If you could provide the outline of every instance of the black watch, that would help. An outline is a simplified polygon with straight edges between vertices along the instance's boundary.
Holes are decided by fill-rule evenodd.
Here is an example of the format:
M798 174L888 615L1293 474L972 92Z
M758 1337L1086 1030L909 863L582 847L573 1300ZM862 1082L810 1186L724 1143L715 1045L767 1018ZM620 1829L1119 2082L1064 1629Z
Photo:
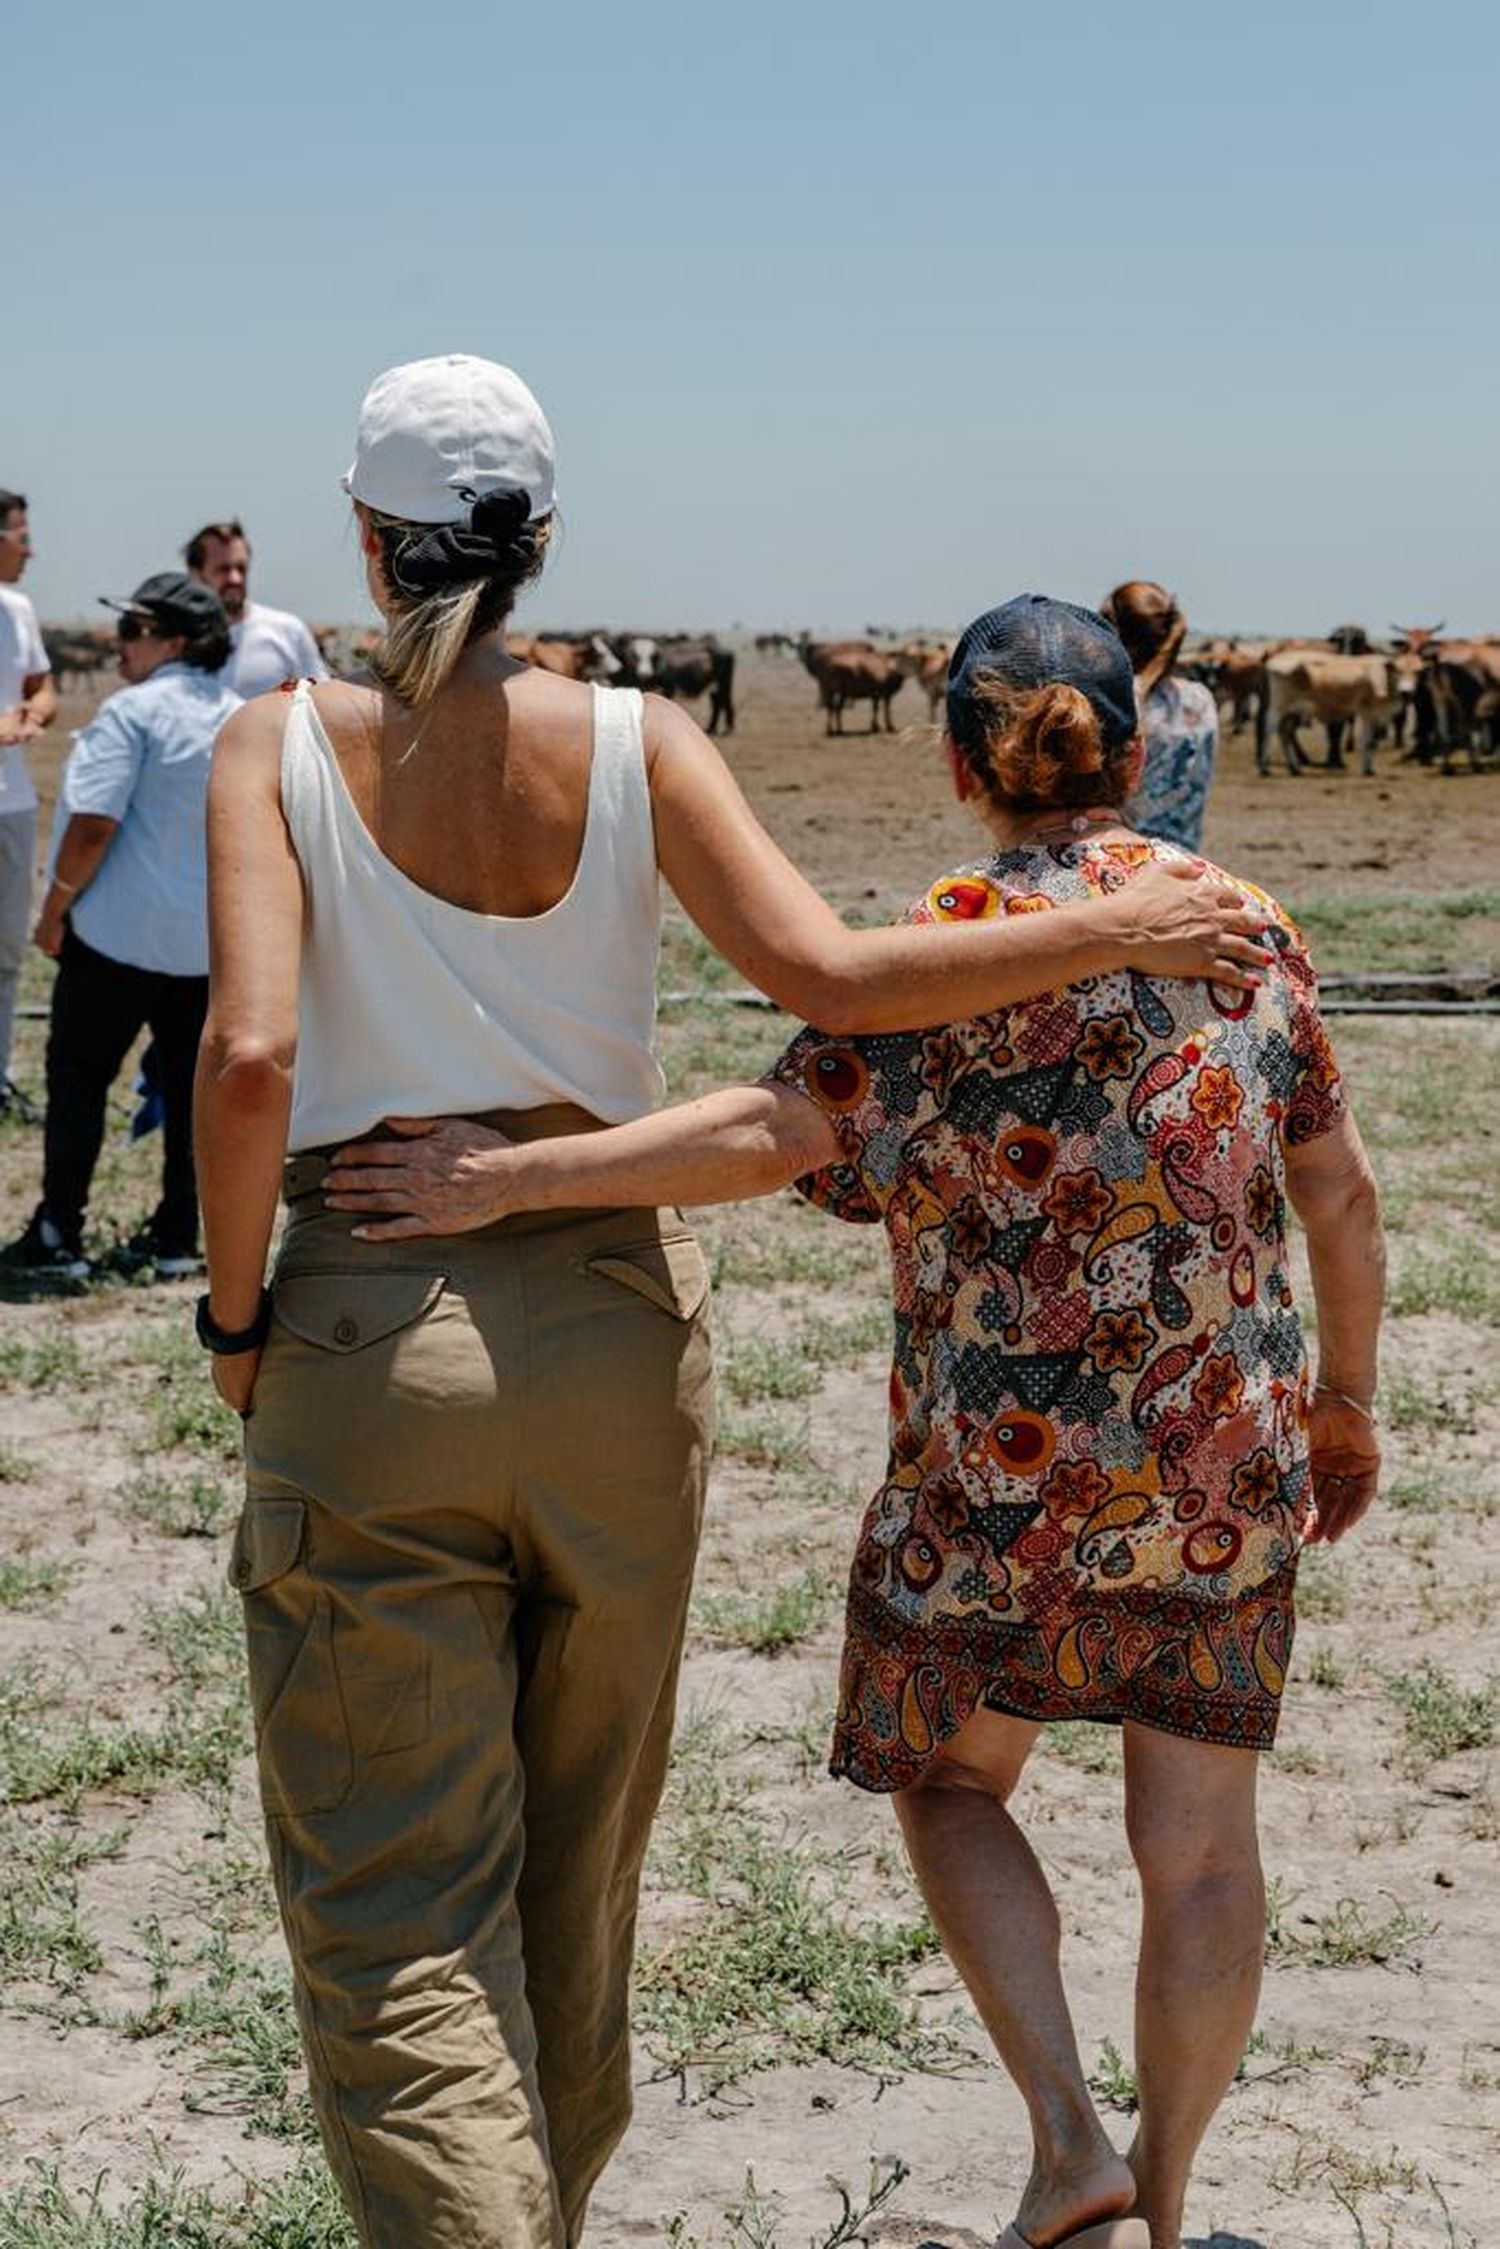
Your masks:
M198 1342L214 1356L234 1355L263 1347L269 1333L272 1314L272 1298L270 1289L263 1286L255 1318L246 1328L236 1331L223 1330L211 1317L210 1296L206 1293L197 1298L195 1328Z

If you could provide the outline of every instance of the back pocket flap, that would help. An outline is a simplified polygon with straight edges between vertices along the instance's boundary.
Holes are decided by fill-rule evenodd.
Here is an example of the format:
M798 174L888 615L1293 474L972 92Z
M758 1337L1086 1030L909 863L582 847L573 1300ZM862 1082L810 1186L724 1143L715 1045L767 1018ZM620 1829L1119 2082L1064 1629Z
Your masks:
M691 1320L703 1306L709 1294L709 1275L706 1261L696 1240L685 1237L646 1243L621 1252L595 1255L586 1260L588 1271L622 1283L679 1320Z
M253 1592L283 1575L295 1565L302 1548L305 1525L305 1505L299 1498L249 1497L246 1502L235 1533L228 1575L231 1584L242 1593Z
M321 1348L343 1354L355 1352L421 1319L434 1305L446 1285L446 1276L418 1273L360 1271L356 1273L307 1273L287 1275L272 1284L276 1317L296 1336Z

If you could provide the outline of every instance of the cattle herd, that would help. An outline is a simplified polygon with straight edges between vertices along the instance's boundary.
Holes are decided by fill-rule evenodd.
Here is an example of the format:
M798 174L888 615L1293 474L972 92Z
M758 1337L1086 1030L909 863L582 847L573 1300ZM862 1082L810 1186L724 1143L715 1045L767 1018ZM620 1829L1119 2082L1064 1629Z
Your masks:
M1253 729L1258 770L1269 775L1276 748L1293 776L1313 764L1340 771L1352 760L1368 775L1381 742L1422 764L1450 772L1458 755L1474 770L1500 762L1500 637L1442 638L1442 625L1394 627L1389 642L1379 646L1352 623L1321 639L1255 640L1224 636L1187 645L1178 668L1211 687L1227 731ZM592 628L510 639L511 651L523 660L574 678L649 689L676 699L705 698L708 732L734 731L736 650L714 635L632 633ZM940 633L888 634L870 627L868 637L820 641L805 633L761 633L754 642L758 654L799 660L812 678L827 735L841 735L851 709L867 707L867 731L894 731L893 704L908 680L914 681L934 721L941 707L952 640ZM44 635L59 687L96 688L113 670L117 642L109 628L56 627ZM375 644L376 635L353 627L314 627L329 667L338 674L357 671ZM1325 745L1321 761L1312 758L1303 729L1320 725Z

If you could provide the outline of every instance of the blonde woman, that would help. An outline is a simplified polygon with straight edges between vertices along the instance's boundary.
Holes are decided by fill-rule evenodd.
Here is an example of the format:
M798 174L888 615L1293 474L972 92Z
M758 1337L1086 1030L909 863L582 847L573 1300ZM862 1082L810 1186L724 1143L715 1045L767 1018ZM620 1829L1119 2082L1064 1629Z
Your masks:
M251 702L224 732L210 802L212 993L196 1098L209 1282L198 1320L222 1396L246 1416L247 1494L232 1570L245 1604L263 1803L323 2142L367 2249L561 2249L580 2240L589 2190L629 2118L628 1981L641 1857L664 1774L712 1418L706 1270L676 1210L639 1205L527 1217L441 1244L366 1243L321 1194L330 1152L402 1113L463 1112L522 1138L593 1131L649 1113L662 1091L652 1047L660 876L739 970L788 1007L852 1031L908 1026L1000 1004L1053 982L1125 965L1250 983L1265 958L1259 918L1228 885L1165 873L1117 897L1039 917L934 931L848 931L759 828L711 743L673 706L527 669L508 655L503 629L519 589L541 569L553 515L553 441L536 399L508 368L458 355L388 370L366 396L349 478L371 590L387 626L370 685L330 684ZM263 1282L279 1187L287 1194L287 1228L270 1289Z

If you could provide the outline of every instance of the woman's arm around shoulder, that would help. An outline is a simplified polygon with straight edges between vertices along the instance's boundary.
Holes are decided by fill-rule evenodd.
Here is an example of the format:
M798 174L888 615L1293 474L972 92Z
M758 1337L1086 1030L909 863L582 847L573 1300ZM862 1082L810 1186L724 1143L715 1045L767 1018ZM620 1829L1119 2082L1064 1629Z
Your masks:
M302 878L282 811L280 789L281 746L288 705L284 697L272 694L242 705L221 730L214 756L208 807L210 1002L196 1070L194 1119L197 1169L208 1262L210 1313L218 1328L236 1332L250 1327L258 1311L285 1150L297 1032L297 998L303 911ZM214 1381L225 1401L246 1411L260 1354L214 1359Z
M645 738L660 868L684 909L720 952L785 1009L836 1033L909 1029L975 1016L1097 973L1128 966L1156 975L1209 976L1236 988L1254 980L1267 955L1252 938L1264 919L1232 884L1199 876L1191 866L1150 868L1116 893L1089 903L941 928L849 930L760 825L715 747L678 706L647 696Z

